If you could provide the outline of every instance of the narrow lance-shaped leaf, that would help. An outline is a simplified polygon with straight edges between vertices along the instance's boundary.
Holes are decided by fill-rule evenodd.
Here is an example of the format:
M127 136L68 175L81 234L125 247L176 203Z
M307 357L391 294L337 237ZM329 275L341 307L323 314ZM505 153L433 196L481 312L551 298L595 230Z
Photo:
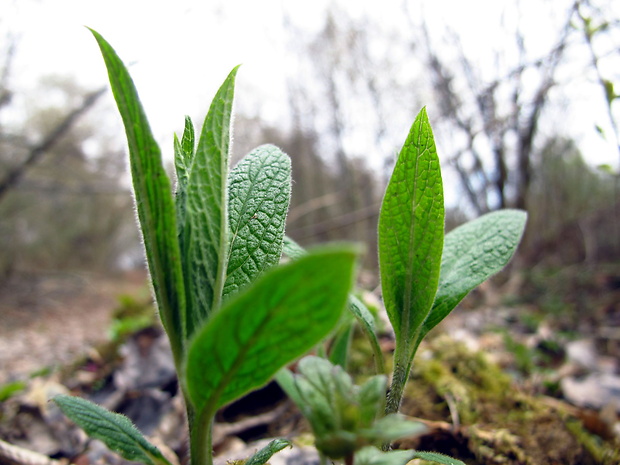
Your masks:
M124 458L131 461L136 461L151 465L163 464L170 465L161 452L144 438L127 417L107 410L85 399L71 396L60 395L53 398L53 400L67 416L85 431L91 438L98 439L105 443L107 447L116 452Z
M423 460L432 462L437 463L443 465L465 465L465 463L460 460L451 457L440 453L433 452L419 451L415 451L414 458L418 458Z
M397 161L383 200L379 220L379 259L383 298L387 312L396 334L397 342L403 344L412 339L429 312L434 299L439 277L444 231L444 214L443 191L439 164L432 132L425 109L422 109L415 120Z
M130 163L138 215L142 231L148 264L158 306L163 323L171 342L173 352L178 364L182 355L185 333L185 295L177 233L176 216L170 182L164 169L160 150L153 136L133 82L126 68L111 46L95 31L91 30L101 50L107 69L112 90L125 127L129 147Z
M181 226L180 241L188 303L188 338L203 323L213 310L220 306L227 267L228 241L227 183L231 129L231 122L235 80L238 67L233 69L216 94L206 117L191 165L187 167L188 173L188 181L186 190L185 221Z
M263 271L279 262L282 252L282 245L291 192L291 163L289 157L278 148L271 145L265 145L257 148L240 161L229 175L229 220L231 233L227 277L223 293L226 296L236 292L256 279Z
M185 191L189 178L189 170L192 165L195 152L195 137L193 124L190 117L186 115L184 130L181 141L179 141L175 133L175 166L177 177L178 186L177 187L177 193Z
M486 214L455 229L445 236L444 247L438 291L432 309L425 322L420 339L448 315L469 292L487 279L501 270L512 258L520 241L526 224L527 215L524 211L507 209Z
M189 349L185 373L190 402L197 411L214 413L217 408L266 383L281 367L300 356L320 341L335 325L338 321L351 285L356 254L351 247L316 251L292 263L269 270L248 289L239 293L224 305L197 334Z
M192 164L194 155L194 128L190 117L186 115L185 122L185 126L181 142L175 134L174 136L174 143L175 165L177 179L177 183L175 197L175 201L177 213L177 221L180 231L185 221L186 195L186 190L189 178L189 168Z
M292 447L292 443L286 439L282 439L278 438L271 441L264 447L251 456L245 463L245 465L262 465L268 462L271 457L276 453L282 450L287 447Z

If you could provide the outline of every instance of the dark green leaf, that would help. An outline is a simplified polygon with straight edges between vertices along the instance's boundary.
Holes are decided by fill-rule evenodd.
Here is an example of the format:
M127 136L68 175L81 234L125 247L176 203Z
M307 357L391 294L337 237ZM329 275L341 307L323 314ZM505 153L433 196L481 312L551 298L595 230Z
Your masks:
M155 446L148 442L127 417L107 410L89 401L78 397L59 395L52 399L68 417L85 431L92 438L101 440L107 447L116 452L124 458L131 461L136 461L150 465L163 464L170 464Z
M379 254L381 281L385 306L397 338L397 344L403 344L412 339L431 309L438 283L444 234L444 211L443 192L439 162L431 129L425 109L422 109L415 120L397 161L383 200L379 220Z
M265 447L258 451L246 461L244 465L263 465L276 453L282 450L286 447L292 447L292 443L288 440L284 439L275 439L270 442Z
M300 356L320 341L338 322L352 282L356 254L354 249L341 247L316 251L292 263L269 270L245 291L239 293L224 305L197 334L189 349L185 374L190 400L196 409L214 413L217 408L266 383L281 367Z
M187 167L188 181L186 190L185 221L181 227L180 238L183 266L188 303L188 337L192 336L195 331L220 304L226 275L228 247L227 183L231 130L231 121L235 81L238 67L233 69L216 94L206 117L191 165Z
M183 350L186 322L185 307L185 292L181 266L181 259L177 236L176 216L170 182L164 169L160 150L153 136L133 82L126 68L113 49L100 34L91 30L100 47L107 69L112 90L125 127L129 147L130 163L137 210L145 245L147 260L162 321L170 339L176 360L179 361Z
M279 262L282 252L282 244L291 190L291 163L289 157L275 146L265 145L256 149L246 156L231 172L229 178L229 214L231 234L227 276L223 294L226 296L236 292L256 279L263 271Z
M460 226L446 235L442 260L439 286L432 310L425 321L421 338L452 311L455 307L470 291L503 268L511 259L521 239L525 226L527 215L524 211L506 209L490 213Z

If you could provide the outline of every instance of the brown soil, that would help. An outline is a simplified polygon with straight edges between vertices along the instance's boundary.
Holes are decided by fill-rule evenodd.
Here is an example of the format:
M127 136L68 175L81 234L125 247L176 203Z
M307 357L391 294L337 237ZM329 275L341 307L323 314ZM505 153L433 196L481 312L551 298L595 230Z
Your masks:
M57 273L45 274L15 275L0 284L0 384L10 381L24 379L37 370L64 364L87 352L90 347L106 340L112 313L118 303L118 296L145 287L145 273L133 273L115 277L104 277L92 274Z

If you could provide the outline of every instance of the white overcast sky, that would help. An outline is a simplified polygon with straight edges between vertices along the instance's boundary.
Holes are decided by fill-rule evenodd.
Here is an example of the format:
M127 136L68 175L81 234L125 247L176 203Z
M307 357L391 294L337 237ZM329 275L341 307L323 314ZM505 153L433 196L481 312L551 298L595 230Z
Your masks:
M19 37L11 83L16 90L27 92L44 74L75 75L79 84L94 89L107 84L103 63L94 40L84 26L89 26L101 33L113 46L126 63L135 62L131 70L156 136L161 141L169 142L173 132L181 130L185 113L197 117L205 111L217 87L233 66L242 63L237 96L250 111L254 107L268 118L277 119L287 104L283 77L296 71L290 67L290 54L282 19L284 8L296 24L311 30L320 25L328 0L315 0L311 2L276 0L234 0L220 1L186 0L163 1L153 0L0 0L0 25L17 33ZM415 14L424 14L433 31L443 31L443 25L448 24L460 35L465 49L485 51L511 19L504 6L510 3L494 0L437 0L409 2ZM596 124L606 125L600 95L585 89L574 103L574 114L567 115L566 124L575 126L582 150L587 149L586 158L595 163L617 164L617 153L590 130ZM378 21L384 30L405 31L408 25L403 19L403 0L357 0L338 2L351 15L367 15ZM566 5L564 0L520 0L529 40L545 48L556 38L549 22L556 5ZM481 67L492 64L480 62Z

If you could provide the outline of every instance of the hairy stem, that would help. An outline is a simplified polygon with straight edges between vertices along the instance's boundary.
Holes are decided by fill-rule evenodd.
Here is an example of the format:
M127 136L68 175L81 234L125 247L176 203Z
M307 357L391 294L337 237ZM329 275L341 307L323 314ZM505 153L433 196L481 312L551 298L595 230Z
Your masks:
M385 414L398 413L403 396L405 387L409 377L414 356L420 343L422 338L418 334L413 341L413 346L410 345L412 341L397 341L396 348L394 354L393 370L391 386L387 395Z
M392 383L388 392L385 413L386 415L399 412L399 410L403 395L405 386L407 382L409 374L410 364L401 357L400 360L395 357L392 379Z
M190 465L213 465L212 444L212 438L213 416L205 409L196 417L192 412L192 419L188 418L189 422L190 444ZM188 408L188 417L190 412Z

